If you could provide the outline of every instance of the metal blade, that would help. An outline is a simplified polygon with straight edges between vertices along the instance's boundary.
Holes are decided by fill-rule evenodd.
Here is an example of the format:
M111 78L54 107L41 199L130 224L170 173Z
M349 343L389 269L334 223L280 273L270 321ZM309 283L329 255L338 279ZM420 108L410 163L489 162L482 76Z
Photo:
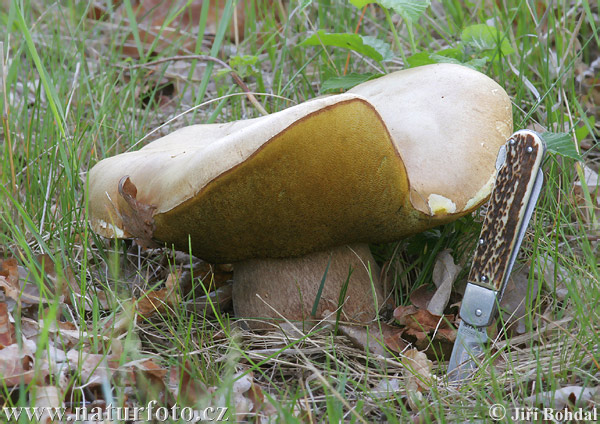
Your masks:
M448 377L451 382L456 382L470 378L472 374L476 369L478 365L475 359L484 352L484 346L488 338L485 327L475 327L470 325L463 320L460 324L448 367Z

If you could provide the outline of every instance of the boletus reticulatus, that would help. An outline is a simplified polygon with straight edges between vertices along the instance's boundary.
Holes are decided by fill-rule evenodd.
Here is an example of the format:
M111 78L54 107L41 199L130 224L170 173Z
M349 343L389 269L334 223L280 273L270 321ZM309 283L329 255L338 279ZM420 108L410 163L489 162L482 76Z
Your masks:
M473 211L488 198L495 176L495 160L500 147L512 132L511 103L505 91L493 80L471 68L448 64L437 64L396 72L360 85L346 93L315 99L264 117L228 123L188 126L134 151L100 161L89 173L89 212L92 229L104 237L134 237L141 243L160 240L187 252L191 242L192 254L214 263L234 263L233 307L238 317L301 320L321 318L324 312L341 310L344 320L365 323L374 319L384 299L378 269L367 244L394 241L456 219ZM344 296L340 297L341 288L348 288ZM325 283L320 285L327 268Z

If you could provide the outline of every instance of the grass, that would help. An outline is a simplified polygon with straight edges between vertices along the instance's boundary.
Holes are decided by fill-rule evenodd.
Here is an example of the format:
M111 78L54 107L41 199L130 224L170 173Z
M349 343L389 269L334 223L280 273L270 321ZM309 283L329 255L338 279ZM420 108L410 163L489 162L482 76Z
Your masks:
M370 422L374 421L459 422L478 419L490 422L489 406L498 403L511 407L526 407L525 398L567 386L600 387L599 350L600 289L598 271L597 187L574 191L584 164L598 170L597 107L591 88L582 88L576 78L598 55L598 9L587 1L564 1L546 8L543 2L449 0L437 4L411 25L374 5L367 7L357 33L376 36L392 45L394 59L380 63L351 52L347 73L390 72L405 67L402 58L459 47L464 28L486 22L498 29L500 37L490 49L472 47L461 53L463 61L480 60L481 70L505 87L513 101L515 127L587 135L572 142L587 144L581 163L551 154L544 165L546 183L519 260L529 269L529 284L538 283L525 317L527 331L508 344L499 339L495 366L485 367L469 386L458 389L443 385L444 362L433 364L437 381L424 392L417 411L408 407L401 355L384 361L353 347L346 338L319 331L292 338L277 334L252 334L235 329L235 319L216 305L193 311L181 304L169 304L158 316L134 320L131 312L179 266L185 269L199 299L204 293L198 277L208 286L212 278L199 275L195 258L174 258L172 252L142 252L126 242L105 243L93 234L86 223L86 171L102 158L132 150L179 127L194 123L223 122L260 116L259 112L218 64L197 60L166 62L154 67L136 65L178 55L182 39L169 46L144 43L138 25L87 18L90 2L44 2L0 2L1 82L0 181L0 258L16 257L43 301L11 310L18 334L27 334L31 319L39 320L34 367L41 374L45 356L56 345L67 351L105 355L119 351L113 368L150 357L165 370L179 369L181 392L192 391L204 406L218 401L235 411L234 387L249 372L282 422ZM271 6L257 0L255 7L247 7L244 33L237 44L228 40L228 19L221 22L210 46L203 35L208 9L202 9L198 32L185 54L208 54L228 62L232 55L256 57L232 65L269 113L320 95L323 81L344 75L348 53L343 49L297 46L314 30L354 34L362 11L343 1L276 2ZM443 248L453 248L461 263L468 264L473 239L479 234L479 219L471 217L395 244L373 247L378 259L389 265L397 304L406 304L413 288L430 281L435 254ZM27 406L40 386L57 386L64 401L83 402L86 366L82 361L72 373L14 387L0 383L2 406ZM165 391L149 373L137 370L135 385L117 372L110 381L117 405L133 397L142 405ZM79 334L74 343L55 331L56 320L73 323ZM124 43L131 43L141 57L133 60L121 53ZM515 51L503 57L496 52L506 42ZM376 388L396 384L397 390L378 395ZM232 2L223 0L225 18L233 15ZM41 253L52 264L52 272L41 265ZM129 1L125 1L128 18L134 15ZM216 394L208 394L206 387L216 387ZM168 15L188 12L185 7ZM582 406L591 410L594 400Z

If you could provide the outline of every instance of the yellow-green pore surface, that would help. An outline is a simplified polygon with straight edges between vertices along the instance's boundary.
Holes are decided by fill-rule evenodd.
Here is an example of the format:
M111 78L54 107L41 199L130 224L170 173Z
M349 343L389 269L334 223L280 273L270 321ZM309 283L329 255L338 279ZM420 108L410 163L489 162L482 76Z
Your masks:
M247 160L214 179L193 197L167 212L155 215L155 239L172 243L186 251L190 234L193 254L213 262L234 262L251 258L282 257L296 256L348 243L393 241L454 219L468 212L432 218L412 208L409 197L409 184L403 163L380 116L370 104L360 98L338 103L310 114L293 124L267 142Z

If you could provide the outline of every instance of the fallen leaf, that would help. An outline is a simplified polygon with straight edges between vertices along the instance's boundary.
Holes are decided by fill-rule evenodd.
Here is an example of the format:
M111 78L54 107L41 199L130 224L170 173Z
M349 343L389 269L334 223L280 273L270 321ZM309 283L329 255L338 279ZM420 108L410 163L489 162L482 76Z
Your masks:
M410 297L410 303L417 308L422 309L426 309L431 299L435 293L431 288L429 284L425 284L420 286L416 289L411 292Z
M116 312L106 320L102 327L104 336L107 337L115 338L130 331L132 324L134 324L135 308L136 308L135 303L128 303L123 305L123 309L117 314Z
M123 176L119 182L118 189L120 195L125 201L129 208L120 208L120 216L123 222L123 226L126 232L132 236L140 246L148 248L160 246L152 239L154 233L155 227L153 216L156 206L145 204L137 200L137 189L128 176Z
M423 399L422 392L429 391L433 381L433 377L431 372L433 364L422 351L421 353L416 349L412 349L404 353L402 360L404 366L403 370L403 374L406 380L406 389L409 405L413 411L419 410L419 405Z
M204 383L193 376L192 364L190 360L186 360L183 366L170 366L169 373L168 387L175 400L185 406L194 406L199 404L200 400L208 396L209 394L207 386Z
M339 324L338 327L339 332L348 338L354 346L362 350L367 351L374 355L378 355L384 357L389 357L392 355L384 348L386 347L397 352L403 351L408 345L401 337L403 330L384 323L373 323L367 327L360 325L355 325Z
M139 315L137 319L148 318L155 313L160 313L162 314L168 311L168 307L174 307L180 303L180 300L178 284L178 273L174 272L169 274L165 282L165 289L149 291L144 294L145 295L136 301L136 309Z
M583 290L582 283L579 279L569 279L569 272L560 262L560 257L554 258L547 254L541 253L534 258L535 263L534 270L534 278L538 281L542 281L546 290L554 295L557 299L562 301L565 300L569 292L566 286L567 282L574 285L578 291Z
M399 306L394 311L394 317L398 322L399 324L418 331L430 332L438 328L448 328L447 322L443 319L443 315L435 315L427 310L415 308L414 306Z
M586 199L586 192L582 181L578 180L574 183L573 192L575 202L583 213L584 218L588 223L592 222L592 217L597 220L600 220L600 178L597 172L588 166L583 164L583 174L586 188L591 198L592 204L590 204Z
M31 394L35 393L35 399L30 399L32 405L40 409L42 413L38 423L43 424L58 423L58 420L53 420L54 416L51 415L49 411L64 407L63 403L57 387L53 386L38 386L29 393Z
M526 332L525 317L526 317L528 308L532 303L537 292L538 282L534 279L530 289L528 276L529 272L529 267L523 266L511 273L501 301L500 306L503 316L504 327L509 334L513 331L517 334L522 334Z
M239 372L234 375L235 380L232 387L233 395L233 400L235 407L237 421L244 421L245 417L254 409L254 403L244 395L252 386L253 382L253 373Z
M456 331L449 323L455 322L455 315L435 316L425 309L420 309L410 305L397 307L394 311L394 317L400 325L404 326L404 332L402 335L402 339L411 343L418 349L433 357L447 356L451 352L456 335Z
M437 289L427 306L427 310L434 315L442 316L443 315L449 300L453 284L457 276L461 269L461 267L456 265L449 249L444 249L437 255L432 276L433 281L437 288Z
M569 386L553 391L548 391L532 395L523 399L523 403L536 407L540 406L545 407L552 407L557 410L561 410L568 406L582 405L586 402L591 401L598 392L600 388L585 388L578 386Z
M34 276L33 273L26 268L17 264L16 258L10 258L0 262L0 287L10 299L25 306L43 304L47 304L47 298L40 298L40 289L37 281L38 277ZM40 255L36 258L43 266L45 275L51 281L57 281L53 265L46 255ZM64 295L59 298L62 303L64 300ZM49 287L46 287L51 294L53 290ZM9 305L9 311L15 305Z
M394 396L394 394L400 391L400 383L399 379L392 379L385 377L379 381L377 385L369 390L369 396L380 399L383 399Z
M116 359L104 354L96 354L79 351L79 350L72 349L67 352L67 358L70 369L78 370L82 384L89 386L95 386L99 385L104 381L108 381L109 377L109 364L112 364L115 368L118 363L118 358Z
M178 53L183 54L193 52L198 37L196 29L200 18L203 0L179 0L175 1L155 0L131 0L131 6L138 25L139 38L146 54L151 45L155 44L154 54L174 45L178 46ZM243 40L245 21L245 7L248 2L239 0L235 9L236 19L232 18L229 30L229 36L231 40L239 39ZM205 27L205 34L216 34L217 27L222 18L226 2L222 1L218 2L211 1L208 11L207 23ZM133 35L129 35L123 47L123 53L134 58L139 58L139 52ZM121 6L116 12L114 20L129 20L129 16L125 7ZM176 11L182 12L175 15Z
M25 340L21 349L16 343L0 350L0 376L2 376L2 383L9 387L17 385L22 381L26 384L31 383L35 376L35 371L33 367L35 348L35 343ZM38 377L44 377L38 375Z
M5 302L0 302L0 350L5 347L12 344L15 341L14 336L14 326L10 322L9 318L8 307Z

